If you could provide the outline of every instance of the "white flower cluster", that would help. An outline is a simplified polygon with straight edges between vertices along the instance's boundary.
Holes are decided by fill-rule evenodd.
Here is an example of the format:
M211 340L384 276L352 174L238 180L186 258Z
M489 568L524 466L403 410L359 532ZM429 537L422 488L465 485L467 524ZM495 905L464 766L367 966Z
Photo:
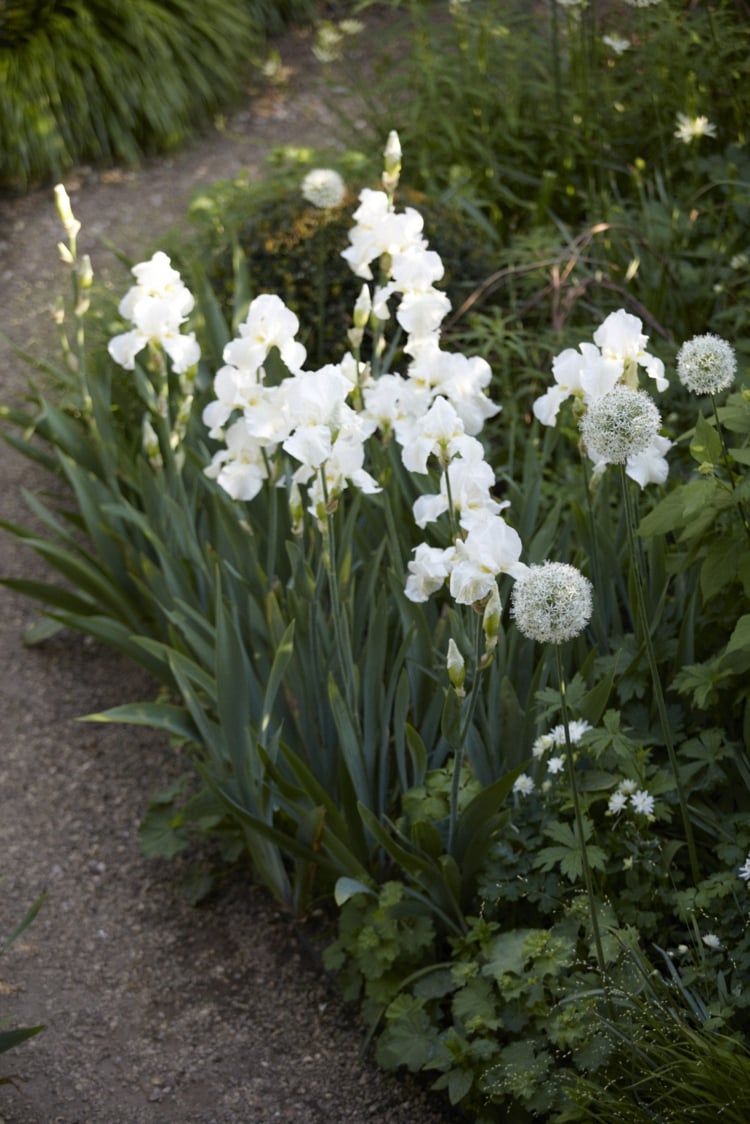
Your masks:
M659 434L660 418L655 406L652 411L644 407L645 392L638 390L638 370L642 367L661 393L668 385L662 361L645 350L648 341L639 318L621 309L608 316L593 335L593 343L582 342L578 349L568 348L554 358L552 368L554 384L533 403L533 413L543 425L555 425L561 404L571 396L576 399L582 420L581 427L588 454L594 463L594 476L601 474L610 463L624 463L627 474L643 488L647 483L664 483L669 472L665 455L672 443Z
M566 744L565 725L559 724L554 727L547 733L537 738L532 747L532 755L537 759L541 759L550 750L554 748L563 748ZM589 721L578 719L568 722L568 732L571 746L578 745L584 734L592 728Z
M253 301L238 338L228 344L214 382L216 400L207 406L202 417L212 437L225 442L207 470L235 499L252 499L268 478L284 475L275 460L280 449L297 463L291 480L308 488L310 512L320 519L349 481L367 493L379 490L379 485L365 469L365 441L379 430L385 440L394 435L401 447L404 464L410 471L425 474L433 455L443 471L442 491L418 500L414 514L420 526L438 518L451 504L445 472L452 465L450 498L467 532L476 514L495 514L501 507L489 494L495 479L476 436L486 420L500 410L485 394L492 374L485 360L444 351L440 345L440 326L451 305L445 293L434 287L444 273L440 256L428 248L421 215L411 207L397 213L392 196L400 169L401 150L396 133L390 134L385 152L384 190L365 189L361 193L344 259L365 283L355 306L350 350L340 362L315 370L305 370L306 350L296 339L298 320L276 295L262 294ZM405 374L386 371L373 379L370 367L359 360L359 346L368 321L383 325L391 316L391 303L405 339L403 350L410 360ZM420 580L413 579L407 591L424 601L448 576L447 560L432 561ZM271 349L277 349L288 376L269 385L265 369ZM322 186L320 169L313 184L307 184L308 197ZM486 549L500 549L494 539ZM501 519L502 532L511 532Z
M203 419L214 439L223 439L226 447L217 452L206 470L234 499L249 500L259 493L265 480L276 475L275 458L280 447L298 463L291 482L309 486L310 511L325 523L325 511L350 481L367 493L380 490L375 480L364 469L364 442L375 426L346 401L357 384L357 365L350 353L338 364L332 364L315 371L303 370L307 350L295 339L299 326L297 317L276 294L261 294L253 300L237 337L225 346L224 363L213 380L216 399L204 408ZM267 383L265 364L275 348L289 374L279 382Z
M738 870L739 877L750 884L750 853L744 863Z
M608 804L608 814L613 815L619 815L629 807L637 813L650 817L654 814L655 798L644 789L639 789L635 781L627 779L620 782L617 788L610 798Z
M176 374L183 374L198 363L201 351L193 333L182 334L180 328L193 308L194 298L182 281L179 272L172 267L168 256L159 250L149 261L134 266L132 272L137 282L126 294L119 306L119 313L134 325L132 330L116 336L109 341L108 348L111 357L123 368L133 371L136 356L150 343L161 346L169 357Z

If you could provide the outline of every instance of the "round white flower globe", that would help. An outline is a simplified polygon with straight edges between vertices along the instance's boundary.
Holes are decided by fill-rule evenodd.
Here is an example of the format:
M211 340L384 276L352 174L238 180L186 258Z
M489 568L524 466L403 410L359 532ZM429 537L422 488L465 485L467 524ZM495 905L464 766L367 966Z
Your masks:
M693 338L683 344L677 354L677 372L680 382L691 392L701 395L715 394L728 388L734 382L736 371L736 358L734 350L730 344L722 338L712 334L704 334Z
M511 613L520 632L525 636L541 643L559 644L580 634L592 617L592 586L589 580L572 565L547 561L540 565L531 565L523 576L516 581L511 596Z
M304 198L313 205L321 209L327 209L339 206L345 195L345 184L339 173L332 169L313 169L303 179L301 189Z
M632 456L636 456L646 451L658 435L661 423L660 413L650 396L644 391L630 389L621 383L591 402L580 423L580 428L589 456L598 463L623 464Z

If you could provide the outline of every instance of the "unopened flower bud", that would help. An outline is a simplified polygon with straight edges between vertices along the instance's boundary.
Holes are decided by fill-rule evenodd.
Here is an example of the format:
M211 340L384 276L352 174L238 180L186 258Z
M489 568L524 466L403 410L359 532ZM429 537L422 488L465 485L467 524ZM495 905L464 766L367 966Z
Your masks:
M451 638L448 644L448 648L446 660L446 665L450 681L458 697L464 697L463 685L465 680L465 662L454 640Z
M289 493L289 508L293 535L299 535L302 533L304 524L304 511L300 488L296 481L293 481Z
M389 134L384 153L384 170L382 176L382 183L387 192L392 193L398 184L401 168L402 151L397 131L392 130Z
M80 222L74 218L69 197L63 184L57 184L54 189L54 193L57 210L65 231L69 238L74 238L80 230L81 226Z
M148 412L143 416L142 429L142 446L145 454L153 468L163 468L163 462L158 437L149 417Z
M353 315L354 326L358 329L364 329L367 325L372 309L371 294L368 286L364 284L358 296L354 306Z
M483 627L487 652L493 651L497 645L498 641L502 608L497 584L493 583L485 605L483 617Z
M93 270L90 256L87 254L82 256L78 264L78 276L79 284L82 289L90 289L93 283Z

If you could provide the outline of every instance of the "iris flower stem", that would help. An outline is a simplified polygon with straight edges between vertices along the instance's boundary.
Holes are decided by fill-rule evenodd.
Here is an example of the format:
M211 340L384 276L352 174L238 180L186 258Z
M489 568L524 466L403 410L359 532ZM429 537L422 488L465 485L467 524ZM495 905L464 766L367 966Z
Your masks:
M461 775L465 753L465 745L472 722L479 693L481 649L482 637L482 618L477 613L475 621L475 656L472 686L464 708L465 712L461 726L458 746L455 752L451 785L449 817L448 853L452 855L459 808L459 795Z
M638 624L645 647L652 680L652 686L658 714L677 791L686 843L688 851L693 881L696 885L700 880L700 875L695 840L688 812L687 799L680 775L676 751L667 713L665 700L650 628L645 596L645 566L636 535L635 518L631 504L625 466L621 464L620 471L629 545L634 571Z
M566 695L566 684L560 648L558 643L555 648L562 717L565 737L567 769L573 802L582 860L582 871L588 899L592 931L599 971L603 981L606 976L606 968L593 884L593 880L586 847L586 839L583 816L576 778L575 766L569 728L569 720Z
M352 674L354 663L350 632L346 624L340 594L335 531L333 513L330 508L327 484L325 477L325 466L321 466L320 471L324 499L327 515L327 543L324 548L328 558L327 567L331 605L338 659L344 687L344 695L351 720L355 728L359 731L354 684Z
M266 578L269 589L273 586L276 552L276 544L278 533L278 504L277 489L272 485L267 491L269 499L269 516L266 563ZM272 481L272 467L267 454L267 450L263 447L262 455L268 481Z

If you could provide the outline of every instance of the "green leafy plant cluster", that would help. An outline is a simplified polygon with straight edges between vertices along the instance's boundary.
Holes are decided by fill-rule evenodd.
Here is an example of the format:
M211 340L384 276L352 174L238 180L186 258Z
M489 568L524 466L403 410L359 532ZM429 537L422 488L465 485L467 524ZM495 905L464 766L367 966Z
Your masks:
M28 1027L13 1027L6 1030L3 1025L10 1020L3 1018L0 1022L0 1054L10 1051L45 1029L43 1025L39 1025ZM0 952L7 952L26 929L32 923L44 901L44 894L32 906L11 934L0 947ZM0 1085L15 1085L21 1078L16 1074L0 1074Z
M634 8L625 4L518 5L487 2L432 4L417 0L397 4L402 20L383 41L374 88L352 82L346 124L362 146L360 120L370 121L375 138L395 125L413 159L412 185L431 195L448 198L467 211L496 250L497 262L486 291L498 294L523 321L526 331L586 324L592 304L602 313L625 304L667 340L685 338L699 321L736 339L746 335L748 186L750 180L746 144L749 30L746 15L733 0L702 5L662 1ZM679 113L691 121L702 117L716 132L684 141L675 136Z
M23 452L46 465L69 489L50 498L28 496L37 530L6 524L65 579L64 583L6 579L8 586L37 599L46 614L29 639L43 639L54 628L79 628L142 664L154 676L156 697L89 718L158 726L185 759L186 776L153 796L142 827L150 854L186 854L195 839L212 838L230 863L246 859L283 907L303 918L318 905L339 931L325 955L351 999L361 1004L381 1064L423 1073L473 1120L652 1119L672 1087L689 1089L694 1110L713 1120L720 1089L699 1079L700 1063L726 1064L725 1099L742 1112L748 1024L749 929L748 467L750 428L742 301L748 270L721 259L721 279L695 269L722 246L741 256L746 221L741 144L704 163L703 150L673 138L673 111L699 113L702 101L686 102L690 81L716 92L711 113L726 140L745 93L723 95L690 36L714 34L729 74L732 7L719 4L708 13L664 3L631 13L630 48L666 59L658 11L685 39L694 77L671 92L654 83L646 168L617 136L602 150L592 121L581 127L571 193L553 192L543 207L531 184L541 191L540 136L525 149L512 129L514 168L528 171L508 214L493 211L480 146L492 158L490 117L437 98L443 78L456 87L459 62L468 94L500 46L521 54L525 38L505 34L489 5L457 5L415 45L429 54L431 79L457 171L443 183L433 155L426 213L446 188L450 208L463 207L471 262L480 236L499 226L498 263L450 334L451 344L493 361L493 394L504 410L481 431L494 476L530 566L555 556L591 577L596 610L575 639L538 643L510 613L512 578L498 578L500 608L455 604L445 587L416 604L403 591L412 550L425 540L411 507L440 474L406 472L393 440L372 440L370 469L383 490L334 496L314 516L295 498L289 468L248 501L231 499L204 471L216 450L200 415L212 398L213 377L254 296L277 288L309 319L307 349L331 359L327 331L346 334L333 233L349 222L351 199L341 209L310 211L292 193L315 154L284 164L265 189L222 183L196 200L194 252L182 263L197 301L192 320L204 358L190 374L178 374L157 345L143 349L130 373L114 368L103 342L122 326L108 312L99 325L89 305L89 276L70 248L73 295L55 392L35 390L27 407L5 411ZM540 425L533 406L548 385L552 356L586 337L616 302L641 315L671 385L663 392L662 429L672 443L665 482L641 487L614 466L593 474L581 452L580 398L562 405L556 427ZM525 25L531 64L518 69L546 86L553 105L554 67L533 64L537 51L569 68L571 95L589 102L610 68L586 12L571 24L561 7L556 28ZM721 330L738 346L739 376L731 392L702 401L675 379L677 347L688 333ZM366 315L359 344L378 376L403 360L403 335ZM345 179L376 183L367 158L348 155L337 166ZM270 350L263 379L270 388L291 377L279 350ZM198 901L211 887L205 867L187 872L185 892ZM459 537L455 522L430 525L441 548ZM675 158L670 181L657 168L657 147ZM696 197L722 200L704 213L685 210ZM422 168L427 125L411 133ZM453 274L464 280L461 234ZM440 35L466 36L450 51Z

